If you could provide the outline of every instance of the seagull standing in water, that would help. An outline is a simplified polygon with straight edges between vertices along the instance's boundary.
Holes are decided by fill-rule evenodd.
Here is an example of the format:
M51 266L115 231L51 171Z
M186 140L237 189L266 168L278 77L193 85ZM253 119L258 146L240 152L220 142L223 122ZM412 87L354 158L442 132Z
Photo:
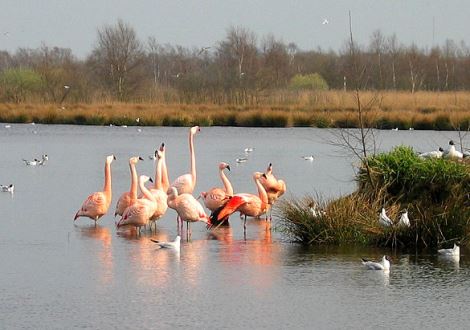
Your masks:
M386 272L390 270L390 266L391 266L390 262L390 258L388 256L384 255L381 261L382 262L376 262L367 260L361 257L362 263L368 270L382 270Z
M175 240L171 242L164 242L157 240L151 239L151 241L155 243L161 248L173 249L179 251L180 249L180 244L181 238L178 234L178 236L176 236Z

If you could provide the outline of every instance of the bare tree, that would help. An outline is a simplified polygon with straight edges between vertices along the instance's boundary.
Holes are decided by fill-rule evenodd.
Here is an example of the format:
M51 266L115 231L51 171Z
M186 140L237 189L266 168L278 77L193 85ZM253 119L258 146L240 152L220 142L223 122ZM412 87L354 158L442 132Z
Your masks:
M120 19L115 25L106 25L98 30L98 40L97 45L93 51L90 61L101 76L106 84L111 87L113 91L121 101L126 99L129 95L131 91L135 91L138 85L142 72L139 72L143 59L144 54L142 44L138 39L135 30L129 25Z

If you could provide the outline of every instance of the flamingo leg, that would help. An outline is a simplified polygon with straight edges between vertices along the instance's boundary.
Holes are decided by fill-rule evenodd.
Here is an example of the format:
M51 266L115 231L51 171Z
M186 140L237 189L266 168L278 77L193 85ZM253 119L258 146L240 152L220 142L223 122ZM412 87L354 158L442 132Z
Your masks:
M244 219L244 226L243 224L244 230L244 238L246 241L246 223L247 217L245 214Z

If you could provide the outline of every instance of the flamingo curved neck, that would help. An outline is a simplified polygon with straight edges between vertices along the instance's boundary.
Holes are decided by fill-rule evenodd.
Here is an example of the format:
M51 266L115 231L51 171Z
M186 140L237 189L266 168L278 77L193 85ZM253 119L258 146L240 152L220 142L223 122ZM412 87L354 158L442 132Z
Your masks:
M258 189L258 191L259 197L263 204L263 205L267 205L268 203L268 197L266 191L262 185L258 178L256 178L255 181L256 185Z
M233 194L233 188L230 182L226 176L223 170L224 169L219 169L219 171L220 177L223 183L226 194L230 195L231 197Z
M163 156L161 161L162 165L161 169L162 171L162 187L165 192L167 192L169 188L170 184L168 174L166 162L166 157L165 152L163 152Z
M151 201L156 202L156 200L152 193L146 188L143 180L139 180L139 186L144 196Z
M162 188L162 160L159 156L157 159L156 169L155 178L154 188L157 189L161 190Z
M131 175L131 182L130 193L131 201L135 201L137 198L137 187L138 179L135 164L131 163L129 164Z
M111 172L110 163L106 163L105 166L105 181L103 191L109 195L111 195Z
M190 165L191 169L190 170L192 178L192 188L194 189L196 182L196 163L194 149L194 133L193 135L190 131L189 138L190 158Z

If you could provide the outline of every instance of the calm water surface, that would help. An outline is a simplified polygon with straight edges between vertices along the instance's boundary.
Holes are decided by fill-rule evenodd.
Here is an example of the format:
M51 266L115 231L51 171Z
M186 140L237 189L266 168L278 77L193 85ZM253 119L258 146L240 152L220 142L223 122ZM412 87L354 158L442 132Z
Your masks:
M71 328L195 328L355 328L468 328L470 323L470 262L464 252L459 264L440 259L433 253L414 255L392 254L392 270L389 275L363 270L358 257L378 258L391 251L371 249L305 248L283 241L279 232L267 230L264 221L248 221L247 240L243 239L242 223L237 216L232 216L231 227L208 233L202 223L193 225L193 240L183 243L181 253L157 249L148 238L173 239L176 234L175 212L171 209L159 223L157 233L144 232L140 238L131 231L116 232L111 214L103 217L95 228L90 219L80 218L74 226L73 216L87 195L103 186L103 165L105 156L114 153L118 159L112 164L114 204L120 194L129 189L128 157L142 155L146 160L137 165L138 173L153 175L153 162L147 158L161 142L167 143L167 159L171 178L189 171L187 128L137 128L25 125L12 125L7 130L2 123L0 127L0 184L15 183L16 194L0 193L1 230L0 235L1 262L0 281L0 328L66 329ZM330 131L314 129L204 128L195 138L198 176L196 193L221 184L217 172L218 161L227 161L233 166L229 175L236 192L256 192L251 174L273 163L278 176L285 179L288 185L287 197L319 193L328 199L354 190L352 159L327 143L332 137ZM420 150L433 150L457 136L453 132L383 131L378 134L379 147L385 151L398 144L412 145ZM45 167L24 166L21 159L38 157L46 153L51 158ZM244 147L256 148L245 164L237 165L233 159L242 156ZM303 161L301 155L317 155L313 162Z

